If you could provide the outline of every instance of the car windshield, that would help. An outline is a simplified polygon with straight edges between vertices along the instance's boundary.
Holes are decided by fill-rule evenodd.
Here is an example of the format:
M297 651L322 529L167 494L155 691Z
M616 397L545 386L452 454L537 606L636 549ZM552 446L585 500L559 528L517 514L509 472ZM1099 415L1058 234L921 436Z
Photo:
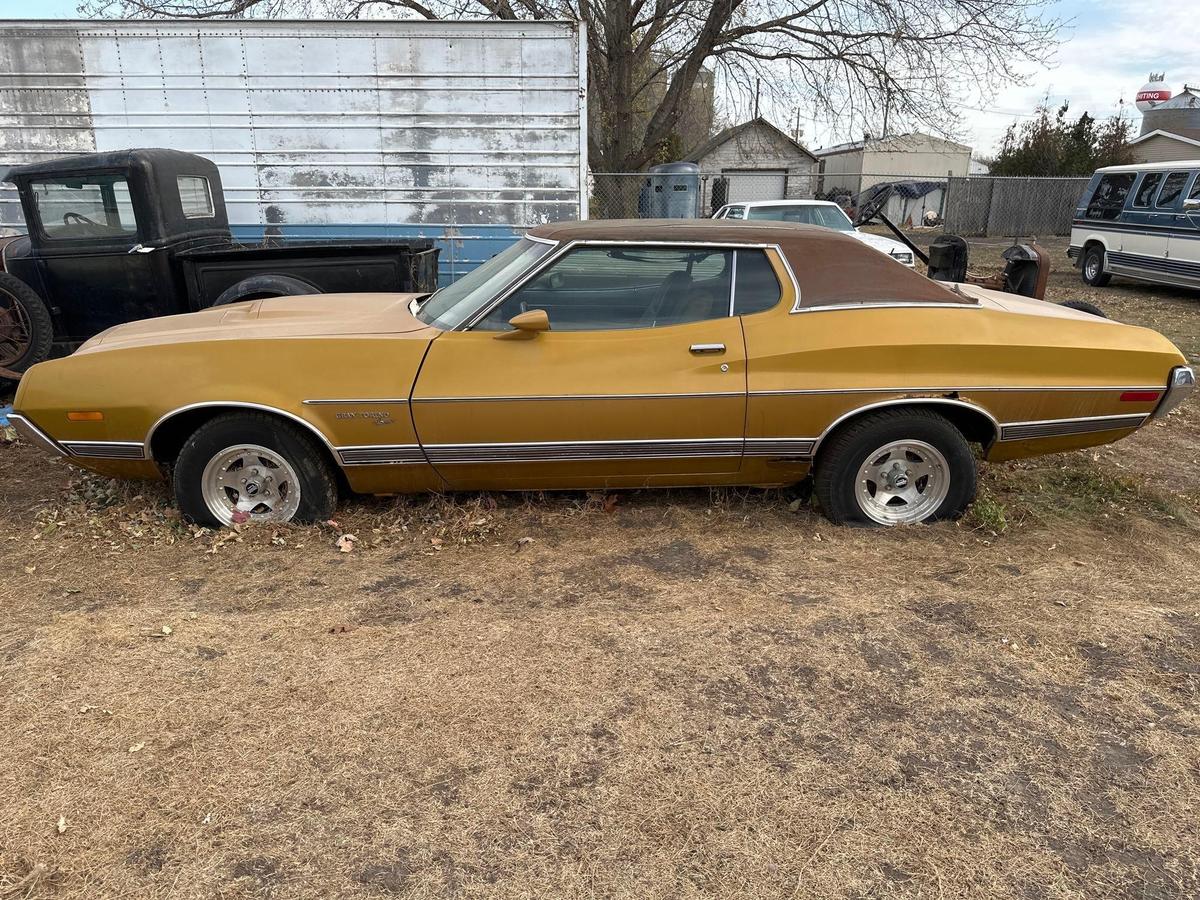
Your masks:
M420 308L417 317L423 322L445 330L451 330L461 325L519 275L554 248L552 245L523 238L452 283L434 293Z
M782 204L778 205L756 206L748 209L746 219L780 221L814 225L842 231L854 231L853 224L843 211L835 205L797 205Z

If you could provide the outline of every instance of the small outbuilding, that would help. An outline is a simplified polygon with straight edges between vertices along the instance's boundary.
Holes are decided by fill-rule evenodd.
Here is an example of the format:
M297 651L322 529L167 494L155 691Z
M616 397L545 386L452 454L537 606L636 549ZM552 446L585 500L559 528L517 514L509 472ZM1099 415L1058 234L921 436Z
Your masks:
M816 151L822 175L821 190L827 193L842 192L855 195L879 183L928 179L945 179L947 175L966 176L970 169L972 149L962 144L923 133L910 133L885 137L864 136L863 140L833 146Z
M812 196L818 164L818 158L797 141L762 117L757 117L746 122L723 130L694 149L685 159L698 165L702 173L723 175L723 189L709 187L714 206L740 201L808 198Z

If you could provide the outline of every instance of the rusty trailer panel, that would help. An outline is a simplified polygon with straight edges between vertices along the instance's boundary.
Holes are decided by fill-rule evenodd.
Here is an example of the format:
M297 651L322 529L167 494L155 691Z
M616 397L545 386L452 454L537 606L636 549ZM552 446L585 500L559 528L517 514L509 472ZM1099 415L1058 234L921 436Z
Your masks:
M205 155L220 166L234 236L242 240L395 237L433 237L442 248L440 276L446 284L537 224L586 217L586 72L582 26L574 22L244 21L212 22L0 21L0 168L78 153L141 147L167 147ZM0 226L5 234L25 230L15 192L7 185L0 195Z

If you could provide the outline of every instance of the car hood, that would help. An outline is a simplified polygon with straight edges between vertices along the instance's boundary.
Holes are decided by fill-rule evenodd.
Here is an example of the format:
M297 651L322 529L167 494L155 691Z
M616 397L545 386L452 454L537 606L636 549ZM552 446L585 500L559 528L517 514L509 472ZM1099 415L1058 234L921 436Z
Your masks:
M411 301L422 294L357 293L353 294L321 294L263 299L210 308L194 313L148 319L115 326L90 339L75 352L81 353L133 346L207 340L251 339L413 333L436 331L415 318L409 311Z
M899 241L878 235L859 231L847 233L866 244L889 255L894 252L898 253L911 254L911 249Z

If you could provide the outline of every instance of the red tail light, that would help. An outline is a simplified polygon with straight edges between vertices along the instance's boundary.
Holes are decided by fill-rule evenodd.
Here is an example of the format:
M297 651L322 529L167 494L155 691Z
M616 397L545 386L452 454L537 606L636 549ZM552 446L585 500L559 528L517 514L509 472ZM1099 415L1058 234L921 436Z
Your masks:
M1153 402L1158 400L1161 395L1162 391L1125 391L1120 396L1120 401L1131 402Z

